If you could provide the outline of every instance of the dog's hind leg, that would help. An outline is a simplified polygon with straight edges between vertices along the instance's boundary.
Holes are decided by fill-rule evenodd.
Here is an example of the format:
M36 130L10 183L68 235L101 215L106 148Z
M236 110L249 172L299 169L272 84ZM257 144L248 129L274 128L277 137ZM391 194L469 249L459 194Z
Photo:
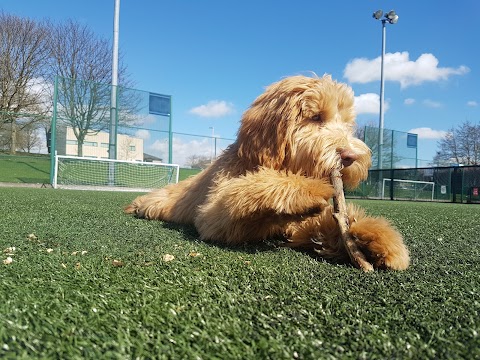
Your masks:
M132 203L125 208L125 212L134 214L140 218L160 220L186 224L193 224L193 222L198 205L204 200L207 192L208 184L206 185L195 177L191 177L176 184L172 184L142 196L137 197Z

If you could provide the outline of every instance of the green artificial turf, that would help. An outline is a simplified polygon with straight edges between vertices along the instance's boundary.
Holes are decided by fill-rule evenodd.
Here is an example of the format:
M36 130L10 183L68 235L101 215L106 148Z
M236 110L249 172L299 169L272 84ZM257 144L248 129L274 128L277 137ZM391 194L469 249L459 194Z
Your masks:
M356 201L374 215L387 215L404 235L412 257L412 266L404 272L380 271L366 274L350 266L331 264L303 253L266 244L251 247L227 248L201 242L192 227L136 219L123 214L121 208L136 196L131 193L97 192L38 189L0 188L2 219L0 223L0 249L3 262L9 255L14 261L10 264L0 263L0 358L13 359L364 359L472 359L480 357L480 234L480 206L432 203ZM166 254L175 256L170 262L163 259Z

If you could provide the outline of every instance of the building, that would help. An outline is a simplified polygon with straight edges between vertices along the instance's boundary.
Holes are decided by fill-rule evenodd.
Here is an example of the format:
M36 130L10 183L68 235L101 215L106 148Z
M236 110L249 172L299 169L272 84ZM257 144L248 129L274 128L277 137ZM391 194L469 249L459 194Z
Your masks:
M117 160L138 161L144 161L143 149L144 145L142 139L122 134L117 134ZM100 132L96 134L87 135L84 140L82 149L83 157L101 158L108 159L109 157L108 151L109 149L109 132ZM64 131L59 131L57 146L57 151L59 155L78 156L78 141L71 127L67 127Z

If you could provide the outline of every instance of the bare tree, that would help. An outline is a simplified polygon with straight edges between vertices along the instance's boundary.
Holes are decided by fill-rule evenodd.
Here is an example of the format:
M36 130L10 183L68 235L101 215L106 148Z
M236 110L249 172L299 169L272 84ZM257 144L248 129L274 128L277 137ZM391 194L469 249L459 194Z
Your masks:
M41 129L45 120L45 118L34 115L32 116L24 116L16 118L15 135L13 138L15 141L15 148L24 152L31 153L34 148L41 149L43 143L40 134L42 133ZM12 127L10 126L0 130L0 149L9 151L12 147Z
M22 131L17 134L17 143L19 148L25 152L31 153L33 149L40 147L41 143L41 139L39 135L39 126L37 126L37 123L30 123L24 127Z
M19 119L25 119L26 114L38 114L47 110L42 106L45 99L45 65L48 61L49 51L46 42L48 38L48 30L45 24L36 22L27 18L23 18L1 12L0 17L0 130L9 133L10 137L9 145L10 153L15 154L17 147L17 134L18 130L38 120L38 116L28 117L29 121L18 123Z
M480 165L480 125L475 125L467 121L455 128L451 128L443 138L439 140L438 145L439 149L434 159L434 163L438 165L449 165L452 163L467 165Z
M57 86L57 119L65 125L72 128L78 144L78 156L82 156L84 140L87 135L94 135L107 129L110 123L111 78L112 50L109 41L96 35L86 26L69 19L66 23L56 24L51 24L51 36L50 47L52 59L51 66L51 79L58 75ZM125 84L125 68L120 63L119 72L119 82Z
M467 121L461 125L458 132L460 156L464 162L465 165L476 165L480 164L480 125L475 125Z
M108 123L110 94L110 90L107 85L111 75L111 48L107 41L98 37L86 26L69 19L66 23L51 25L51 38L50 45L52 60L51 67L52 78L58 75L57 92L58 119L67 126L71 127L77 140L78 148L78 156L83 156L83 144L86 136L95 134L105 129Z

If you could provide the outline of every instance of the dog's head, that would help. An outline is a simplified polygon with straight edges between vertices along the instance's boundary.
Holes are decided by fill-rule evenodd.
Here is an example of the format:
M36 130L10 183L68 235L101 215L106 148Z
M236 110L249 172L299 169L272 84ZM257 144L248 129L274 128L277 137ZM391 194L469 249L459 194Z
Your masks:
M280 170L287 170L318 178L327 177L338 164L339 157L343 164L343 183L350 188L354 188L363 180L367 178L371 160L370 149L360 140L354 136L355 125L354 98L352 89L346 85L332 80L330 76L315 78L293 75L269 86L264 93L257 98L249 109L244 113L238 135L239 156L245 159L253 166L265 166Z

